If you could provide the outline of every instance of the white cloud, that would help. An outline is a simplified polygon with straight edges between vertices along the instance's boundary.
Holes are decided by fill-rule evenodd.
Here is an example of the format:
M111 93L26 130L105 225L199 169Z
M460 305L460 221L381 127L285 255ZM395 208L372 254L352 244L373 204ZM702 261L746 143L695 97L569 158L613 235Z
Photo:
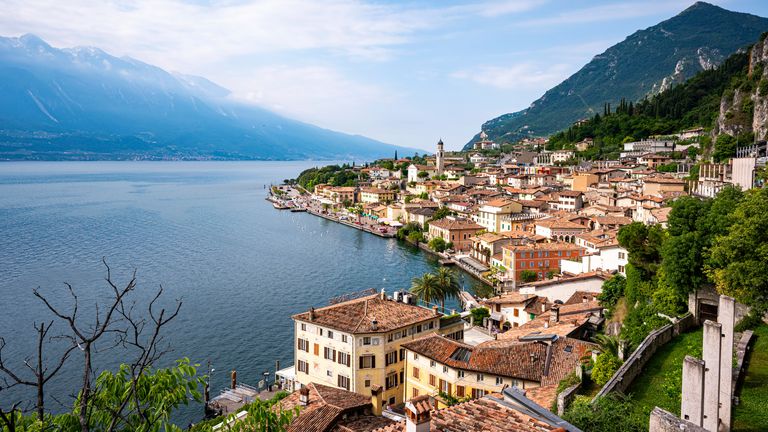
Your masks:
M659 1L625 2L589 7L581 9L570 10L544 18L527 20L518 22L519 26L531 27L548 26L570 24L582 24L598 22L604 22L664 14L668 12L678 12L691 4L691 0L663 0Z
M571 65L563 64L545 65L532 62L524 62L506 66L480 66L455 72L451 76L455 78L469 80L484 85L506 90L528 90L532 88L545 88L557 84L573 72Z

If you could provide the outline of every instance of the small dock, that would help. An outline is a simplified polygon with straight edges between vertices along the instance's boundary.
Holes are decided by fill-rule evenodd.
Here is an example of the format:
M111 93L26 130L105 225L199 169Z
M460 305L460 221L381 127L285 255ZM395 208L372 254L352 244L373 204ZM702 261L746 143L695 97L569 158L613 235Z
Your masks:
M455 265L455 262L450 258L445 258L447 259L442 259L438 260L439 264L443 266L450 266Z

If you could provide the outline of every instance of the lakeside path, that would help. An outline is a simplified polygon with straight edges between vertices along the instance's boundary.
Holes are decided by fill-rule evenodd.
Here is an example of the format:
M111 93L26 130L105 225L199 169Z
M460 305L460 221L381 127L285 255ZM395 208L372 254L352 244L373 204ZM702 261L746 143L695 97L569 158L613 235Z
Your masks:
M377 221L368 217L360 216L337 216L327 211L314 199L289 185L281 185L273 186L282 192L283 196L278 196L274 193L274 189L270 189L267 200L273 203L278 210L302 211L343 225L385 238L396 238L397 228L381 224ZM477 280L489 286L493 286L492 282L471 266L463 261L469 256L461 255L454 255L446 253L439 253L432 250L423 243L413 245L426 252L437 257L446 265L456 265Z

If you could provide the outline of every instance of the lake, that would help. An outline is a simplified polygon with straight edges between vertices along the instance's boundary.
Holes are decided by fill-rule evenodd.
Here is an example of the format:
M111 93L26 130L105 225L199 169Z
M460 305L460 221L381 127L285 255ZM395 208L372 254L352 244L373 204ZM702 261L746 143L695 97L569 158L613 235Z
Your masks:
M117 285L127 283L134 268L139 279L134 299L146 303L162 283L165 293L161 304L170 308L175 298L183 301L180 315L165 332L165 341L173 348L165 363L184 356L204 366L210 360L217 370L212 377L212 394L229 384L229 369L238 370L238 380L255 385L265 370L273 371L277 359L283 368L293 363L293 329L290 315L327 304L331 297L371 288L388 290L407 289L412 278L437 267L436 260L394 239L384 239L304 213L277 212L266 199L268 185L297 176L301 170L328 162L26 162L0 163L0 335L8 342L3 354L6 364L21 371L23 359L34 354L34 323L54 318L31 292L36 286L63 310L71 303L64 282L70 282L80 297L82 322L87 323L95 303L109 297L102 257L111 265ZM82 368L75 356L46 389L68 408L79 381ZM130 357L122 348L99 353L96 366L112 369ZM194 404L181 410L176 416L181 427L200 418L203 408ZM0 392L0 403L4 406L27 393L15 390ZM65 332L64 323L55 322L51 335ZM66 408L51 400L49 406L59 411Z

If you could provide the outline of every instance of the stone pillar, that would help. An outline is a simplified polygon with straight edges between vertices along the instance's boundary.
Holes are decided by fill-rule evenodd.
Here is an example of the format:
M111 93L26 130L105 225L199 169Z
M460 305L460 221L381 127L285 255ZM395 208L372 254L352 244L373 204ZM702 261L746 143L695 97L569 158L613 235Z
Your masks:
M684 360L682 372L682 391L681 418L698 426L702 426L703 414L704 381L705 365L703 361L687 355Z
M713 432L718 431L719 408L720 361L721 357L721 324L707 320L703 324L704 329L703 340L703 359L705 366L704 399L704 415L702 425L706 430Z
M721 346L719 395L720 407L719 413L720 423L719 430L722 432L729 432L731 429L733 382L733 360L735 309L735 302L734 298L721 295L719 300L718 315L718 321L721 326Z

